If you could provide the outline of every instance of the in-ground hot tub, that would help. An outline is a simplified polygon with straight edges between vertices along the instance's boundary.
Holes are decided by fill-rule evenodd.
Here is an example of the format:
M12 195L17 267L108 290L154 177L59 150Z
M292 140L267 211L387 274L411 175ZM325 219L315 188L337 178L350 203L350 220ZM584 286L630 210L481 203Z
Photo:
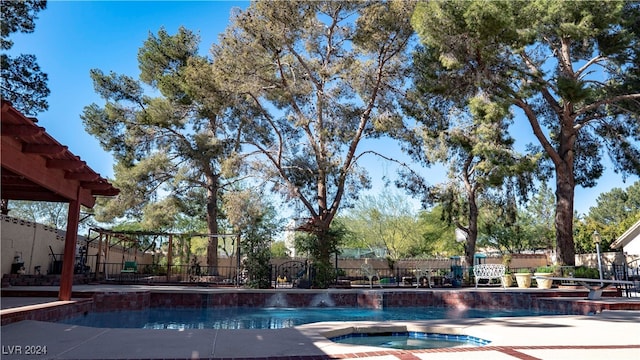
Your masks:
M392 349L400 349L405 350L484 346L490 343L490 341L466 334L461 329L451 328L447 329L441 328L423 327L415 325L403 326L378 326L368 326L358 326L342 328L335 328L322 334L334 343L362 346L368 346Z

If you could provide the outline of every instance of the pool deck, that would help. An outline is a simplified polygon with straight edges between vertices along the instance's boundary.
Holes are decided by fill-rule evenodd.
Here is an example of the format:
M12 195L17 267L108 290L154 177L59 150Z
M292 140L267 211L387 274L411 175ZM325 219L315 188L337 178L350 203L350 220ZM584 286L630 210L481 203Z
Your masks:
M118 329L93 328L30 320L26 320L1 327L2 359L244 359L267 360L362 359L374 360L447 359L608 359L640 359L640 310L606 310L594 315L571 315L510 318L437 320L402 322L359 322L355 323L333 322L309 324L288 329L272 330L222 330L210 329L177 331L173 330ZM488 346L423 350L396 350L332 343L325 336L347 331L351 328L378 329L382 327L418 331L466 334L491 341ZM3 314L33 307L46 307L57 303L57 299L49 297L3 297L0 302ZM140 286L112 286L91 285L87 286L74 286L74 292L91 291L138 291L145 288ZM640 298L617 298L597 300L638 309ZM186 289L175 286L159 287L154 285L153 291L221 291L216 289ZM12 287L10 291L23 290L30 294L35 291L51 291L57 288ZM26 351L37 350L46 345L46 354L27 355ZM487 289L464 288L459 291L480 292ZM582 298L564 299L562 301L586 301ZM222 291L235 291L227 288Z

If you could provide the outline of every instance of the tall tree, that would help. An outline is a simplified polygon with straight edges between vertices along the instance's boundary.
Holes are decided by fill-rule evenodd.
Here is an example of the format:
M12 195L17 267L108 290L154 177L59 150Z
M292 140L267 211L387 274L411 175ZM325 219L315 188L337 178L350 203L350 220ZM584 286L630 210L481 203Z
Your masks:
M595 2L542 0L532 1L477 1L458 0L420 2L412 21L431 60L440 64L443 71L437 74L442 80L440 92L476 94L480 88L492 101L509 104L524 115L541 147L553 165L556 185L556 238L560 262L571 266L575 263L573 233L573 210L575 185L591 187L602 174L601 153L608 152L616 170L626 174L640 173L640 101L640 47L638 42L640 37L640 8L637 2L615 1Z
M14 32L30 33L34 31L38 12L46 8L47 2L39 0L2 0L0 7L2 19L0 23L1 45L3 52L0 56L1 81L1 99L10 101L15 108L26 114L33 115L48 109L47 97L50 93L47 83L49 77L40 68L36 61L36 56L31 54L22 54L17 57L12 57L4 52L13 48L13 41L8 38Z
M214 69L219 80L235 92L245 108L238 114L253 131L245 131L244 141L257 152L259 170L274 181L275 189L296 200L308 215L308 223L303 227L317 238L317 262L327 269L335 237L328 235L331 223L344 200L357 195L358 188L369 185L368 176L358 167L359 145L364 139L378 136L381 132L393 129L400 121L397 110L396 97L402 88L407 64L406 49L413 32L409 23L414 2L402 1L283 1L277 2L257 1L235 15L230 26L213 47Z
M445 163L448 167L448 178L446 182L426 187L422 195L427 203L439 203L443 205L445 218L465 234L464 253L467 264L472 264L477 242L480 210L479 203L482 196L492 188L501 187L506 179L513 177L521 194L526 194L538 156L521 156L513 150L514 139L507 135L506 130L510 119L507 105L503 103L490 101L483 91L471 94L461 93L457 95L449 93L441 93L442 81L439 74L443 72L442 66L431 58L431 53L417 51L415 57L414 82L415 86L409 93L405 107L407 113L417 120L416 135L403 136L410 154L420 163L430 166L435 163Z
M145 220L146 226L155 229L171 229L179 212L205 217L209 234L218 234L219 198L225 186L234 181L238 163L236 153L238 127L232 123L226 113L225 94L216 87L208 59L197 54L199 38L189 30L181 27L174 36L161 29L157 35L150 34L138 54L140 82L126 75L106 74L99 70L92 70L91 75L96 90L106 101L104 108L94 104L85 107L82 117L87 131L99 139L105 149L114 153L116 161L114 183L122 191L117 199L108 201L102 212L103 218L113 218L126 214ZM217 272L218 237L210 237L207 260L210 272ZM156 97L146 96L143 85L147 85L161 95ZM198 199L199 209L194 207L192 199Z

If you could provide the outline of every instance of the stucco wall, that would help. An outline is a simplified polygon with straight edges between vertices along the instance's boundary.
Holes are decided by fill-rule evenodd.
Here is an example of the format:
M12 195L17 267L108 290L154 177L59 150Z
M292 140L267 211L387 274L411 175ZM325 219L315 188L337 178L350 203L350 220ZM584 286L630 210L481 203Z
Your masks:
M2 245L1 258L1 269L3 274L11 272L11 264L14 263L14 257L19 256L24 263L25 270L27 274L35 274L34 267L41 266L41 273L46 274L52 261L50 246L56 254L62 254L64 247L64 237L59 236L57 230L53 228L39 224L3 215L0 219Z
M601 254L601 258L602 266L606 269L610 268L612 264L624 264L625 260L624 255L619 252L605 252ZM591 253L589 254L577 254L575 258L576 260L576 266L585 266L593 268L598 268L597 253Z
M53 260L52 251L56 256L56 260L61 261L64 250L65 232L54 228L0 214L1 258L0 269L4 275L10 273L15 256L20 256L24 265L26 274L36 274L35 266L41 266L41 274L47 274L52 268ZM124 261L136 261L141 264L150 264L152 260L151 254L142 254L142 252L129 249L123 249L120 245L110 247L108 254L108 259L101 258L101 263L107 263L120 264ZM86 264L91 267L91 272L95 271L95 262L98 242L94 240L88 244L88 258ZM79 235L76 255L79 255L79 247L87 244L86 237Z

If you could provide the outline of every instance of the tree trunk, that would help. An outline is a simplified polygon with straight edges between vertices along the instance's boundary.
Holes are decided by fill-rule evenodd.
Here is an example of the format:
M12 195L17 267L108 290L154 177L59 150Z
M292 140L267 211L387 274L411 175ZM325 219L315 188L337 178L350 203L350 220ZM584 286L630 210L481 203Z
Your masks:
M325 217L321 216L317 216L313 218L314 227L313 232L316 237L317 241L317 249L316 258L313 260L320 261L326 263L330 262L331 252L331 240L329 234L329 230L331 222L326 218L326 213L324 211Z
M573 237L573 222L575 182L573 172L567 169L568 166L556 166L556 213L555 218L557 250L558 260L561 265L566 265L571 266L575 265L575 253Z
M467 266L472 266L473 264L477 238L478 232L478 209L475 198L475 192L469 193L469 226L467 235L467 239L465 247L465 258Z
M577 131L574 127L574 116L573 105L567 101L562 109L557 110L559 106L549 94L547 101L557 112L560 124L560 130L558 134L558 144L557 152L546 137L541 128L536 115L531 106L517 98L515 104L524 111L532 127L534 134L538 139L554 164L556 179L556 210L555 217L557 258L560 265L575 265L575 253L573 235L573 217L575 182L574 166L575 156L575 144L577 137Z
M215 176L207 176L207 202L206 207L207 211L206 218L209 235L214 235L209 237L207 251L207 259L208 273L211 275L218 275L218 237L218 230L217 217L218 213L217 209L218 191L218 178Z

